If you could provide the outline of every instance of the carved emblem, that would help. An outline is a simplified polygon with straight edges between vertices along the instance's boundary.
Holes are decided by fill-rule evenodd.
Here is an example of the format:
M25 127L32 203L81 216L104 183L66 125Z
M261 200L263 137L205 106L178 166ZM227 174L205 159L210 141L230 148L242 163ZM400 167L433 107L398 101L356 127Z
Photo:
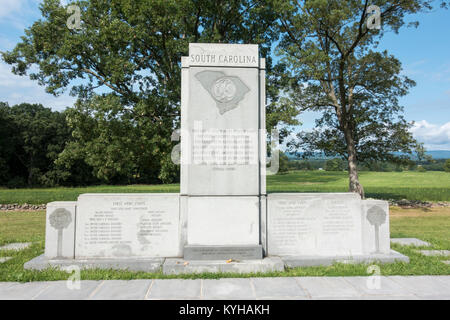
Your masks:
M375 236L376 252L374 253L379 253L380 251L379 231L379 227L386 222L386 219L387 215L384 209L379 206L374 205L367 211L367 215L366 217L370 224L374 226L375 228Z
M57 258L61 258L62 256L63 233L63 229L67 228L71 223L72 221L71 213L67 210L63 208L58 208L51 213L49 217L49 222L52 227L58 231L57 246Z
M210 94L215 101L221 115L236 108L239 103L250 90L242 81L241 79L235 76L226 76L223 72L215 71L203 71L196 74L195 77L199 80L202 85Z

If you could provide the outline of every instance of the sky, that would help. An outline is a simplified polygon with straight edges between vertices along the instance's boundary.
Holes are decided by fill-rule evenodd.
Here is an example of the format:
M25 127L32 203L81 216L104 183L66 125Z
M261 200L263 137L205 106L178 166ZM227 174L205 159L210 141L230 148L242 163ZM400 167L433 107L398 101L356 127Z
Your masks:
M404 113L406 120L415 122L412 129L413 135L429 150L450 150L450 10L437 9L432 12L408 17L409 21L419 21L419 28L402 28L399 34L387 33L381 41L379 48L387 50L401 61L403 66L403 73L417 82L416 86L410 90L409 94L399 100L405 109ZM0 101L7 102L11 105L24 102L39 103L58 111L74 104L75 99L66 93L58 97L45 93L45 89L27 77L16 76L10 72L11 67L0 60ZM24 30L41 17L38 7L41 0L0 0L0 51L12 50L23 34ZM313 127L317 114L311 113L301 114L299 119L303 124L297 130L307 130Z

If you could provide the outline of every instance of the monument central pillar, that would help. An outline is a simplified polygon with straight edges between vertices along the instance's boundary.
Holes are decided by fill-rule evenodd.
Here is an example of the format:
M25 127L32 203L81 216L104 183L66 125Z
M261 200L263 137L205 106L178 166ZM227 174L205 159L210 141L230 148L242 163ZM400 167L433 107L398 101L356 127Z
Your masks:
M265 172L266 143L265 136L265 60L259 58L258 45L228 44L210 44L192 43L189 47L189 56L182 59L181 140L181 198L180 206L184 223L184 258L193 260L230 259L261 259L263 254L261 235L261 213L265 214Z

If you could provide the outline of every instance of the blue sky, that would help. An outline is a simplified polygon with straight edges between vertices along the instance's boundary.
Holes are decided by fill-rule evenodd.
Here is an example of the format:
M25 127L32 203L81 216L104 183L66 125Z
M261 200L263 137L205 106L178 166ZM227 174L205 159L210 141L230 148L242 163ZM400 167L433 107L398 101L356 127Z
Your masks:
M405 116L407 120L416 122L412 132L418 140L424 143L429 150L450 150L450 10L437 9L433 12L419 15L409 18L410 22L417 20L421 23L418 28L402 28L399 34L390 33L385 35L380 44L380 49L386 49L403 63L403 73L417 82L417 86L413 88L407 96L400 100L405 109ZM6 101L11 105L22 102L41 103L55 110L60 110L72 105L75 99L67 94L57 97L47 94L43 87L25 77L19 77L12 74L8 65L0 61L0 101ZM41 17L38 8L40 0L0 0L0 51L10 50L19 41L24 29ZM315 114L309 113L300 116L303 125L300 129L310 129L314 124Z

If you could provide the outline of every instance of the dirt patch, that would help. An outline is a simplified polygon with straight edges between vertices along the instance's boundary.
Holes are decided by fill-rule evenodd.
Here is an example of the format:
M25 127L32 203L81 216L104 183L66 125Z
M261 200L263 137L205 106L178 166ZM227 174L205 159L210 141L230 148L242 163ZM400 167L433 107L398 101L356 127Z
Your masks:
M450 218L450 207L442 207L420 208L406 208L395 206L390 206L390 218L403 217L420 217L441 216L445 216Z

